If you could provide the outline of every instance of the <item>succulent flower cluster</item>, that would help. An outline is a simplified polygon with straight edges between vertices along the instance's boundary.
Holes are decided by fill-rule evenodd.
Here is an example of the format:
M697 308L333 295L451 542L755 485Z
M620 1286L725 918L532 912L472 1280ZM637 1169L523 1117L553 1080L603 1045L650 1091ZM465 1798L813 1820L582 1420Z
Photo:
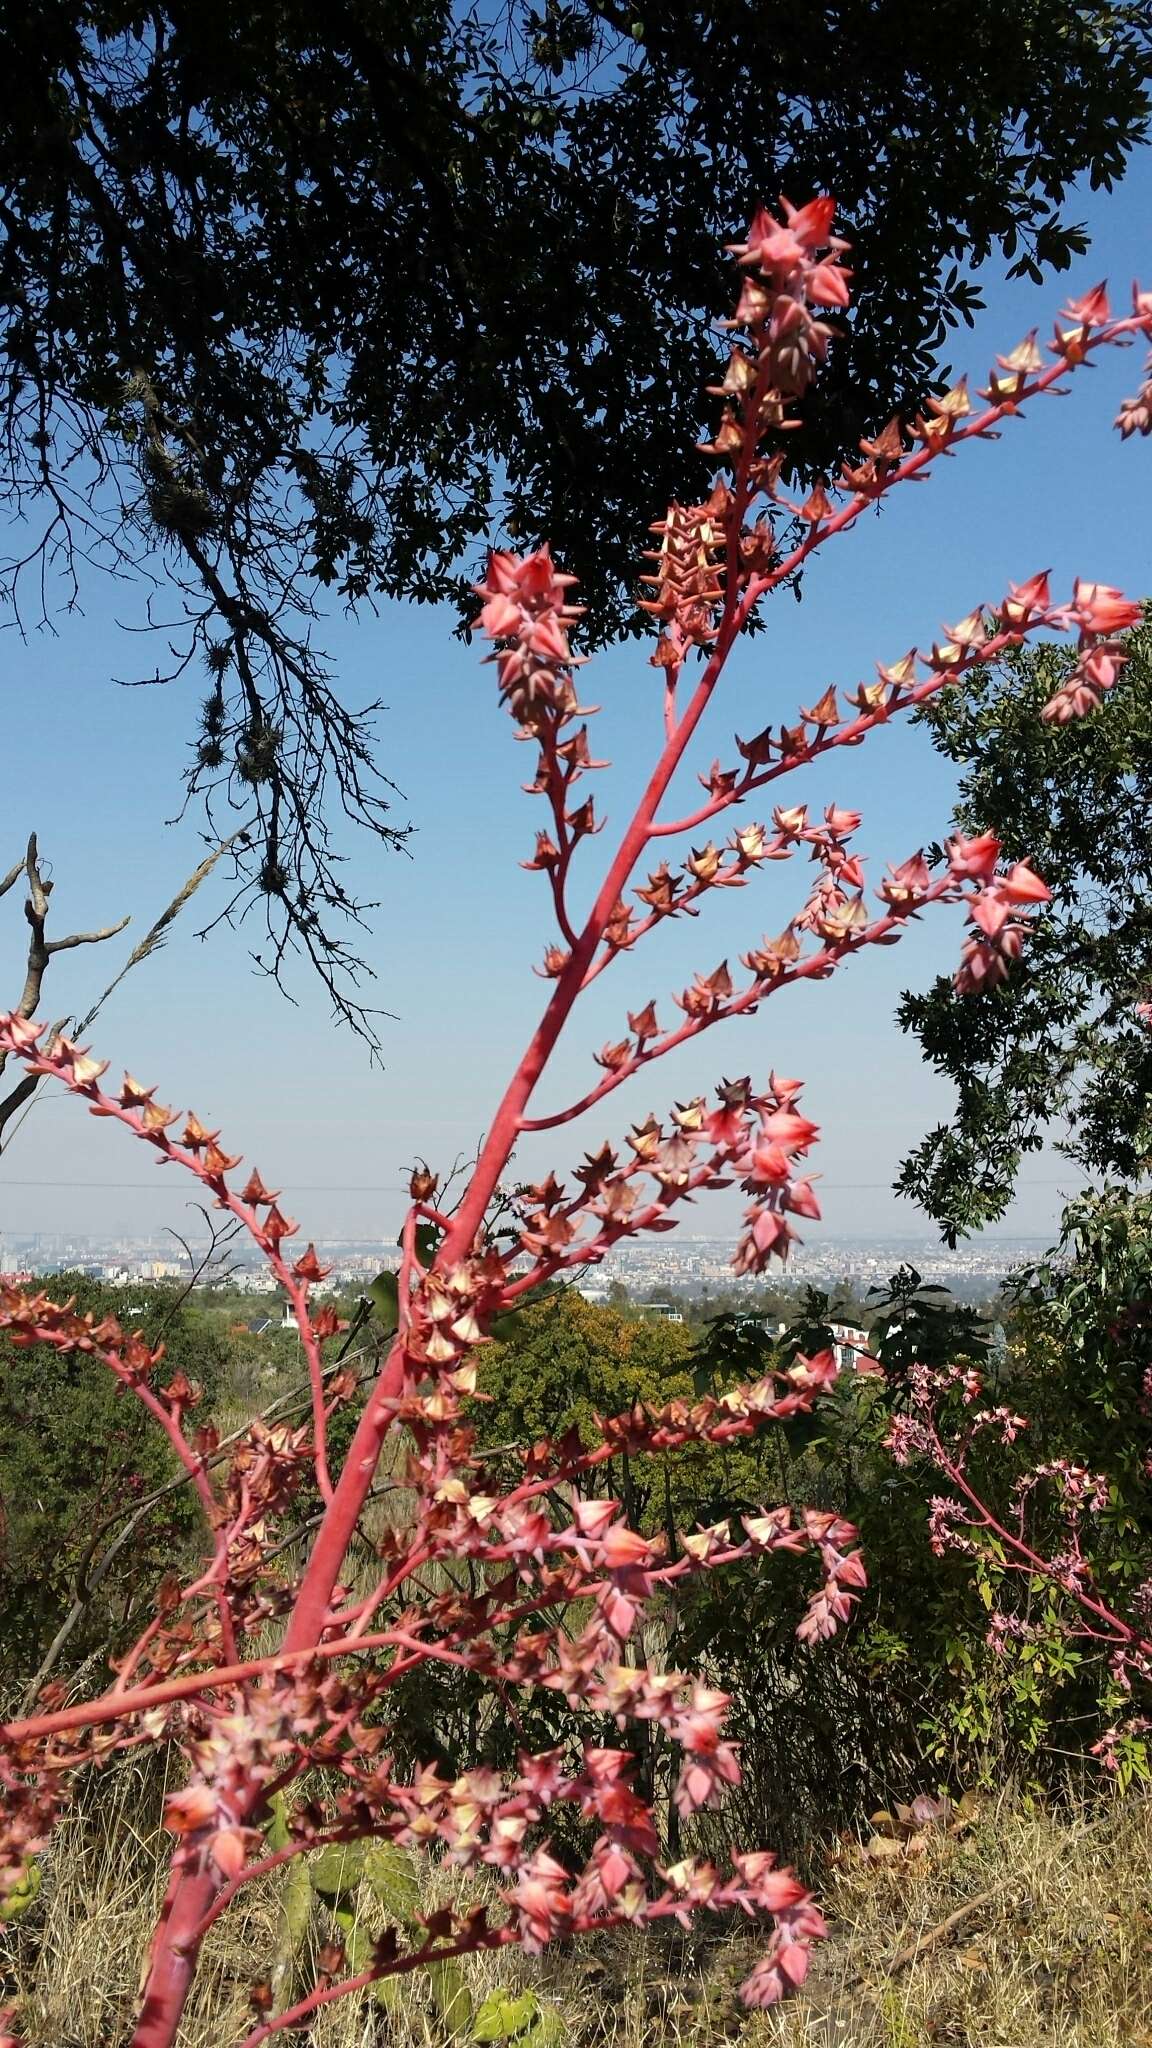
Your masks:
M856 686L843 710L834 684L794 717L737 742L738 764L701 773L704 801L685 818L661 810L740 634L762 601L888 493L1046 393L1100 348L1152 333L1152 298L1115 320L1101 291L1067 309L1047 366L1033 336L996 362L976 412L964 382L860 444L859 458L797 506L782 493L784 431L829 348L849 288L831 199L761 211L733 251L743 275L713 452L720 474L703 506L671 506L656 527L644 605L657 625L664 719L657 760L585 914L568 902L572 856L602 825L575 785L594 768L571 642L581 611L548 549L494 553L478 595L502 701L539 757L531 788L551 811L527 867L548 877L556 928L542 954L548 993L465 1185L451 1204L426 1164L413 1169L396 1290L396 1335L378 1370L316 1293L325 1269L257 1172L233 1187L238 1162L195 1116L178 1117L132 1079L105 1089L105 1066L73 1043L16 1015L0 1017L0 1047L187 1174L255 1243L295 1310L310 1385L305 1422L258 1419L223 1439L189 1380L159 1375L160 1354L113 1319L93 1320L35 1290L0 1281L0 1331L99 1360L163 1430L203 1511L204 1555L164 1578L147 1625L95 1698L72 1701L48 1684L33 1715L0 1729L3 1870L19 1882L82 1768L130 1745L172 1743L187 1769L166 1810L175 1845L132 2048L173 2048L204 1934L245 1885L318 1846L378 1838L489 1876L475 1906L384 1931L366 1965L333 1948L313 1989L281 2010L261 1984L245 2048L307 2023L322 2006L388 1976L485 1948L735 1907L767 1921L764 1954L743 1989L760 2006L802 1981L823 1922L807 1890L766 1851L734 1854L729 1868L665 1853L658 1816L635 1789L631 1740L654 1725L678 1761L669 1799L687 1824L740 1777L721 1693L701 1674L647 1668L639 1655L641 1615L663 1588L736 1562L792 1555L812 1581L800 1635L815 1644L848 1621L866 1578L853 1527L833 1514L771 1503L737 1521L655 1536L631 1525L618 1495L621 1460L744 1439L811 1409L838 1370L826 1352L705 1398L598 1419L594 1435L521 1445L502 1469L478 1452L472 1409L493 1324L534 1289L599 1260L622 1238L675 1227L678 1204L737 1182L748 1199L734 1264L745 1273L787 1256L797 1220L820 1216L807 1159L819 1132L798 1106L798 1080L731 1080L587 1152L571 1174L508 1192L508 1163L522 1134L567 1125L661 1056L799 980L828 978L865 945L892 943L932 903L964 904L969 921L957 986L975 996L1004 977L1048 888L1026 861L1003 865L995 837L954 838L935 864L913 851L869 890L855 809L784 801L718 840L701 829L760 790L872 732L1038 630L1076 631L1080 661L1051 718L1095 710L1117 673L1135 608L1107 585L1079 582L1063 606L1036 575ZM628 1029L595 1056L601 1075L582 1098L550 1112L534 1109L537 1090L582 993L658 925L699 911L711 890L759 886L770 867L801 856L811 874L782 930L688 982L661 1024L655 998L626 1011ZM595 1718L598 1740L521 1756L516 1772L405 1770L393 1755L390 1697L407 1673L438 1662L474 1674L515 1719L519 1697L542 1689ZM976 1507L922 1389L922 1402L898 1424L897 1455L935 1457L960 1493L933 1509L935 1540L955 1545ZM378 1528L372 1582L351 1584L347 1558L376 1492L385 1445L405 1504ZM970 1432L1023 1427L964 1382ZM1073 1470L1044 1473L1075 1515L1092 1510L1092 1479ZM559 1856L553 1827L560 1807L587 1823L583 1859ZM346 1409L354 1427L338 1470L329 1456L330 1425ZM273 1798L287 1809L283 1847L264 1833ZM1061 1583L1087 1599L1073 1546ZM1140 397L1120 416L1122 432L1144 431Z
M1042 711L1042 717L1049 722L1066 723L1099 710L1105 693L1112 688L1128 657L1124 644L1115 636L1140 622L1143 609L1110 586L1076 581L1073 603L1064 609L1066 622L1079 628L1079 652L1075 669Z
M721 481L703 506L693 508L671 505L663 519L653 524L651 531L659 540L659 549L646 551L646 558L655 564L655 572L642 577L640 582L652 588L654 596L640 600L640 606L662 625L675 627L675 639L663 633L650 660L656 667L676 665L680 650L689 646L707 646L714 638L719 608L723 601L723 572L731 494Z

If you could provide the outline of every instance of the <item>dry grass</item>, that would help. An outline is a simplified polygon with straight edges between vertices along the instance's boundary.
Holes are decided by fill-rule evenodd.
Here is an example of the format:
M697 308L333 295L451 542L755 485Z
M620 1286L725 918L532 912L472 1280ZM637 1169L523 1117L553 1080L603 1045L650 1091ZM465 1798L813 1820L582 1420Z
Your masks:
M476 2001L497 1984L532 1985L557 2013L572 2048L884 2048L1152 2048L1152 1804L1134 1799L1103 1810L1051 1813L1004 1801L960 1838L942 1838L905 1864L867 1865L848 1853L823 1888L833 1936L821 1949L808 1992L779 2015L747 2016L734 1993L754 1950L744 1936L665 1943L623 1937L582 1944L539 1961L509 1955L469 1960L465 1970ZM45 1864L42 1898L21 1924L0 1931L2 1973L21 1999L27 2048L122 2048L128 2038L139 1971L162 1882L154 1829L159 1787L134 1769L111 1774L98 1799L67 1822ZM231 2048L247 2030L247 1985L270 1970L279 1913L276 1888L256 1885L210 1937L180 2048ZM436 2048L446 2039L423 1990L405 1982L392 2012L350 2001L328 2010L308 2038L315 2048ZM983 1899L942 1939L924 1941L950 1914ZM431 1874L430 1905L450 1880Z
M967 1838L940 1841L923 1859L901 1868L847 1865L826 1893L834 1935L823 1951L809 2000L798 2002L764 2039L804 2048L1067 2048L1152 2048L1152 1805L1142 1800L1058 1815L1004 1802L987 1814ZM911 1964L893 1973L892 1959L929 1936L951 1913L991 1892L946 1938L923 1948Z

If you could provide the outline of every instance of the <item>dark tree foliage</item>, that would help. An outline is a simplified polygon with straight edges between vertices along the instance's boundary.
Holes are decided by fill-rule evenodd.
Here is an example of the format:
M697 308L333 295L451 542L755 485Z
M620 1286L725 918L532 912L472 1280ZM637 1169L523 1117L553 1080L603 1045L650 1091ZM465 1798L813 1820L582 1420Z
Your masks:
M977 998L958 998L945 978L901 1001L899 1022L918 1038L925 1056L958 1089L954 1121L930 1132L906 1159L896 1185L923 1205L950 1242L1005 1212L1024 1156L1055 1135L1062 1151L1091 1173L1132 1181L1152 1162L1152 1028L1137 1012L1152 988L1152 610L1130 639L1131 657L1100 715L1064 726L1044 724L1037 714L1071 667L1074 655L1055 645L1015 654L995 671L972 673L921 713L940 752L966 766L956 820L963 830L994 829L1010 858L1029 856L1054 893L1012 974L1002 986Z
M1073 1201L1063 1213L1059 1243L1040 1263L1013 1274L1005 1301L1008 1321L1023 1361L1021 1402L1051 1441L1061 1434L1063 1450L1108 1473L1113 1483L1105 1523L1138 1539L1138 1555L1125 1566L1125 1576L1147 1572L1147 1553L1152 1537L1152 1408L1152 1196L1107 1185Z
M117 1638L140 1593L150 1596L160 1575L199 1539L200 1514L187 1486L169 1492L141 1517L141 1505L180 1472L174 1457L149 1415L118 1384L100 1360L77 1354L61 1356L45 1344L18 1347L0 1338L0 1689L26 1680L73 1603L83 1610L75 1619L62 1668L73 1669L92 1649ZM209 1403L219 1390L225 1359L221 1339L172 1284L136 1283L126 1292L74 1272L54 1277L50 1285L56 1299L74 1299L78 1312L114 1316L166 1348L158 1384L182 1371Z
M986 1367L992 1326L974 1306L955 1301L947 1287L925 1282L913 1266L901 1266L883 1287L869 1289L869 1339L874 1353L882 1366L890 1400L905 1399L915 1366L938 1372L964 1359Z
M745 0L639 9L615 0L454 7L449 0L168 0L34 0L4 9L6 114L0 126L0 296L5 304L2 472L8 505L29 521L5 582L21 617L69 599L92 560L153 576L167 671L207 664L208 682L189 780L218 818L231 809L248 822L233 910L264 902L272 972L298 947L319 966L344 1017L371 1031L352 988L358 904L344 886L330 827L343 813L402 843L375 755L372 709L345 705L311 637L317 596L460 598L485 536L547 537L584 578L594 639L633 624L638 538L672 495L700 494L705 463L691 452L729 286L720 249L759 196L834 190L856 254L855 314L792 451L800 471L817 472L932 383L949 328L980 302L964 267L998 253L1023 275L1064 266L1085 241L1063 204L1074 176L1109 186L1147 126L1152 47L1145 7L1041 0L844 0L833 10Z

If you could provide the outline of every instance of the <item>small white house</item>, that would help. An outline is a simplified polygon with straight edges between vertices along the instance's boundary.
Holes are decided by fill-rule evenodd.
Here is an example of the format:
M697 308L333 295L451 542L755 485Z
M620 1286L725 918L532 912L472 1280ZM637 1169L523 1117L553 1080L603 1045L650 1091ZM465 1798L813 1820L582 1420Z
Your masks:
M833 1347L839 1369L843 1372L858 1371L860 1358L870 1356L867 1332L852 1326L837 1323L832 1325Z

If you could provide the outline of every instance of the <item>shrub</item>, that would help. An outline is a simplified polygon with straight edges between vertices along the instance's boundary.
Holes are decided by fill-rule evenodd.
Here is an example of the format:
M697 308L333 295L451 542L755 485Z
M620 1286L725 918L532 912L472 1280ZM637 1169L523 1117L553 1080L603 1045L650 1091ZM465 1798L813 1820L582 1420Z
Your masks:
M123 1390L98 1357L82 1350L61 1351L45 1343L19 1347L0 1335L0 1681L7 1691L34 1669L75 1602L78 1610L68 1643L68 1661L73 1666L106 1641L120 1641L163 1572L186 1553L201 1520L186 1490L179 1486L149 1509L142 1503L182 1472L178 1462L139 1404L123 1398ZM184 1303L175 1285L136 1284L128 1295L80 1273L65 1273L54 1283L80 1313L100 1321L128 1303L152 1345L165 1345L156 1383L161 1388L180 1372L199 1385L207 1402L220 1393L226 1354L218 1336ZM125 1539L96 1584L89 1583L90 1569L112 1541Z

